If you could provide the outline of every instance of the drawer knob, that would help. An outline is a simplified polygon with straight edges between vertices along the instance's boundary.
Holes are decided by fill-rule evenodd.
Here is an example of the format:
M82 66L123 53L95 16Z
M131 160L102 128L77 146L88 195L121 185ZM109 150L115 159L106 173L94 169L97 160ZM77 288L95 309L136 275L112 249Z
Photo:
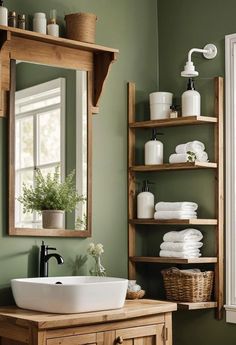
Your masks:
M123 339L122 336L118 336L116 340L116 344L122 344L123 343Z

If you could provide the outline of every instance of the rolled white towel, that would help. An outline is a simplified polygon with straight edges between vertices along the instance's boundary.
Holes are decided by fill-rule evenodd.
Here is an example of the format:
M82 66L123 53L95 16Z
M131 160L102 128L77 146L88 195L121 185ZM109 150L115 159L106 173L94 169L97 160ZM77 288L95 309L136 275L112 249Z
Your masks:
M179 154L183 153L187 153L187 151L191 151L195 153L200 151L204 151L205 149L205 144L199 141L195 140L194 141L188 142L184 144L177 145L175 151Z
M201 248L203 245L203 243L201 242L192 242L188 241L190 242L165 242L161 243L160 248L162 250L173 251L177 251L179 252L193 250Z
M184 202L158 202L155 206L155 210L158 211L180 211L184 210L191 211L196 211L198 208L198 204L194 202L182 201Z
M154 214L154 219L174 219L196 219L197 217L197 213L194 211L156 211Z
M196 157L196 161L203 162L208 162L208 154L204 151L200 151L195 153Z
M182 163L191 162L195 162L196 160L196 154L191 152L192 153L183 153L179 154L175 153L170 155L169 159L169 163L172 164Z
M171 231L167 233L163 236L163 240L166 242L180 242L191 241L195 241L197 242L202 240L203 236L201 232L199 230L191 228L188 228L181 231Z
M167 257L184 258L196 258L201 256L202 255L199 251L191 252L184 252L170 251L162 250L159 252L159 256L162 257Z

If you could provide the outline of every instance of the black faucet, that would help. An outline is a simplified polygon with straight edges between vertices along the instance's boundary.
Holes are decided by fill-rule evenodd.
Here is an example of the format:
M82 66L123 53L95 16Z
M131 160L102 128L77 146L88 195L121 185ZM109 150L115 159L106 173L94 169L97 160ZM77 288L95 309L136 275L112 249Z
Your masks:
M58 264L63 264L64 262L62 256L56 253L52 253L50 254L49 255L48 250L56 250L56 248L52 248L45 244L43 240L42 243L40 250L40 259L39 276L42 277L48 277L48 262L51 257L55 257L57 261Z

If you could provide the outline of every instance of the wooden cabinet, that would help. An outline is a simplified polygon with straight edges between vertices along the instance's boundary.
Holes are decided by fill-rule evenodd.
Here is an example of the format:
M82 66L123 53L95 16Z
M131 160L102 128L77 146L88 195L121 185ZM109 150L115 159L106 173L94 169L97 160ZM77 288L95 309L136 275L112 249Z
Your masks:
M175 303L159 301L145 300L139 301L127 301L124 307L120 309L106 311L64 315L50 314L20 309L16 307L4 307L0 308L0 329L1 345L21 345L25 344L40 345L114 345L118 344L129 345L172 345L172 317L171 313L177 308Z
M214 284L214 296L212 301L200 303L182 302L178 300L178 308L188 310L216 308L216 315L218 319L222 319L223 305L223 284L224 278L223 269L224 229L224 161L223 157L224 153L223 126L224 121L223 106L223 77L216 77L214 81L215 86L214 97L214 116L184 116L173 119L168 119L141 121L136 121L135 104L135 98L136 92L134 83L128 83L128 191L128 220L129 242L128 248L129 252L129 279L136 279L136 270L139 263L153 264L190 265L196 267L196 265L210 265L214 270L215 275ZM215 193L214 204L215 214L214 218L180 219L161 220L151 219L137 219L136 210L136 174L161 173L168 171L185 171L188 179L188 171L198 171L199 169L206 170L213 170L212 178L215 188ZM167 163L158 165L137 165L135 154L136 154L136 137L141 133L137 131L155 128L162 128L186 126L204 126L206 125L211 126L214 132L214 140L212 144L214 151L213 162L196 162L172 164ZM147 231L155 226L157 231L166 225L166 232L171 230L171 226L181 226L181 228L190 226L199 227L203 226L215 229L214 235L215 243L215 255L188 259L141 255L137 256L136 245L136 231ZM155 243L156 249L161 244ZM181 196L181 190L184 186L179 186Z

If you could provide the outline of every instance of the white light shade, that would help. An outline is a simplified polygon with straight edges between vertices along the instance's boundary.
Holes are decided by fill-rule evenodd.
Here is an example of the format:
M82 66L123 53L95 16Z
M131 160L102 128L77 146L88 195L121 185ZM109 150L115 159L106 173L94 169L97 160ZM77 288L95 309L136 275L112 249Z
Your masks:
M196 70L195 72L195 67L192 62L193 61L187 61L185 66L184 67L184 71L181 72L181 76L184 77L189 77L187 78L194 77L195 77L199 75L199 74Z

